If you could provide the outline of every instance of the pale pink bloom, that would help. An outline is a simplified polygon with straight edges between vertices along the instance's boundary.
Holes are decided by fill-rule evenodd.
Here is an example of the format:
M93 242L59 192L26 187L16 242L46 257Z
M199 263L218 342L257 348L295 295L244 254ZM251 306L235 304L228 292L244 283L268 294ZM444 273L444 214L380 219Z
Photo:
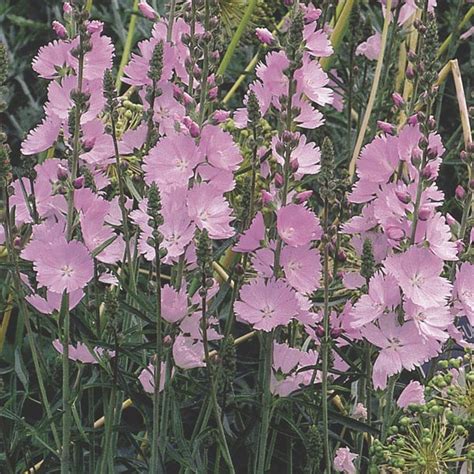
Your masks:
M361 402L357 403L353 409L352 413L352 417L359 420L366 420L368 414L367 409Z
M291 154L291 161L297 161L298 167L295 177L299 179L305 175L315 174L319 172L320 168L320 148L316 146L316 144L312 142L307 142L306 135L300 135L298 144ZM272 138L272 147L273 153L276 158L278 163L282 165L284 164L284 157L277 152L277 144L280 140L276 136Z
M187 200L188 212L189 216L201 230L206 229L212 239L224 239L232 236L235 233L230 224L233 219L231 215L231 210L227 202L220 191L210 184L206 183L196 184L189 192Z
M255 33L257 37L260 42L267 45L271 45L275 40L275 39L272 33L266 28L255 28Z
M301 356L301 352L299 349L293 348L284 343L273 342L273 369L276 371L280 371L284 374L290 373L299 363Z
M274 250L274 244L272 248L262 248L256 251L252 263L254 268L257 272L259 276L268 278L272 277L273 273L274 255L273 248Z
M213 125L206 125L202 131L199 146L199 153L206 158L211 165L217 168L231 171L235 171L239 166L243 159L238 148L234 142L231 134L223 130L219 126Z
M158 16L155 10L148 4L146 0L140 0L138 7L141 13L147 18L151 20L155 20Z
M454 306L458 316L466 316L468 319L471 325L474 325L474 264L465 261L459 268L456 274L453 293L454 302Z
M358 328L383 316L385 312L393 310L401 303L400 291L395 278L390 275L384 276L381 272L377 272L371 279L369 283L369 290L367 295L362 295L350 312L351 324L352 328Z
M92 352L85 343L78 342L76 346L70 344L68 348L68 358L71 360L91 364L98 364L100 359L105 356L108 357L115 357L115 351L106 350L100 347L94 347ZM60 340L55 339L52 344L55 349L62 355L64 351L64 347Z
M185 107L179 102L175 98L172 91L173 87L169 82L159 86L163 93L155 99L154 108L154 118L158 125L158 132L162 135L172 135L175 131L176 124L182 121L186 113ZM146 110L148 107L147 102L143 100Z
M154 182L159 186L163 186L164 188L181 187L187 186L189 180L194 174L194 169L197 165L199 161L198 150L194 141L191 137L181 134L172 134L161 139L145 158L143 167L145 174L145 180L148 185Z
M385 267L395 278L398 284L402 289L406 298L411 299L413 303L425 308L433 307L445 304L450 293L451 285L448 280L438 275L443 271L444 262L425 248L410 247L410 249L403 253L387 257L384 263Z
M294 119L298 126L298 127L308 129L314 129L319 127L323 125L325 121L323 114L312 106L311 103L306 100L295 95L293 99L294 106L298 108L300 112Z
M392 312L378 319L380 328L373 324L369 324L361 329L362 334L368 341L381 349L373 368L373 382L376 389L385 389L388 377L401 372L403 368L408 370L412 370L433 356L432 351L428 344L424 344L419 335L413 322L408 322L400 326L397 321L397 315Z
M322 29L317 29L317 22L312 22L305 25L304 32L304 39L306 43L306 48L310 55L317 57L326 57L332 55L334 51L332 45L330 41L327 33Z
M333 98L333 91L327 86L329 82L329 78L317 61L311 59L305 55L303 61L303 66L295 72L295 77L297 81L298 91L304 93L311 101L323 106L332 104Z
M310 248L310 244L297 247L284 246L281 252L281 257L280 261L285 273L286 279L291 286L299 292L304 293L311 293L320 287L321 272L322 264L321 266L320 254L318 250Z
M71 56L70 52L72 48L72 43L60 40L55 40L44 47L43 45L39 50L37 55L32 62L32 67L34 71L38 73L40 77L47 79L53 79L59 77L61 68L70 65L72 56Z
M356 468L353 463L358 456L358 455L351 452L349 448L343 447L337 449L333 464L334 469L338 472L342 472L346 474L356 474Z
M180 326L181 333L189 339L202 341L202 315L200 311L197 311L187 316L181 321ZM208 341L218 340L222 338L222 334L221 336L214 327L218 327L219 321L214 317L207 317L207 337ZM200 296L196 293L196 298L199 302L199 303L193 302L199 308L200 302Z
M76 290L84 288L93 276L93 262L86 247L80 241L72 241L68 242L63 238L50 247L48 252L41 254L35 262L34 267L37 272L37 278L38 282L41 286L45 286L50 290L57 293L70 293Z
M265 226L262 212L258 212L253 219L251 224L247 230L241 235L238 243L233 249L234 252L252 252L256 250L262 246L262 242L265 238Z
M240 293L240 300L234 303L234 309L239 319L253 325L255 329L262 330L268 332L277 327L288 323L297 313L297 302L293 292L283 281L271 281L265 282L262 278L258 278L243 286Z
M321 9L317 8L311 3L307 5L301 4L300 5L300 9L301 7L304 12L304 17L305 23L309 23L314 22L319 19L322 13Z
M155 364L151 363L146 367L142 370L138 378L143 388L146 393L154 393L154 374ZM166 381L166 365L163 361L160 368L160 378L159 391L161 392L164 388Z
M182 288L179 292L169 285L164 285L161 291L161 314L164 320L170 323L175 323L181 321L187 314L188 307L186 291Z
M417 381L411 381L404 389L401 393L397 401L397 405L401 408L407 408L411 404L425 404L424 391L424 387Z
M336 69L330 69L330 79L328 85L332 89L334 93L334 97L332 105L338 112L342 112L344 108L344 97L345 93L341 86L344 82L343 79L339 75Z
M142 41L138 44L139 53L132 53L130 61L124 70L125 76L122 80L128 84L136 86L142 86L151 85L151 80L148 76L150 66L150 62L155 47L162 38L158 39L155 35L159 24L155 23L153 31L154 36L149 39ZM163 49L163 68L160 83L164 83L170 79L173 73L173 68L176 63L176 52L172 45L164 40Z
M451 261L458 260L457 254L458 252L456 242L452 241L452 234L450 228L446 222L446 218L440 213L436 213L427 220L425 221L419 221L416 234L416 242L420 243L424 242L428 244L429 249L437 256L442 259Z
M472 36L474 35L474 26L472 26L472 27L465 31L460 37L460 39L464 41L468 39Z
M289 67L289 61L284 51L280 51L278 52L270 52L265 57L265 63L259 63L256 68L256 76L264 83L260 85L261 89L254 90L258 98L262 97L262 94L256 93L265 90L265 93L271 94L271 96L277 99L282 95L288 95L288 79L283 72Z
M174 342L172 351L175 364L182 369L190 369L199 367L203 367L206 365L204 361L204 344L200 341L196 341L189 337L185 337L181 335L178 335Z
M368 60L377 60L380 53L381 47L381 41L382 37L380 32L376 32L375 34L369 37L366 41L359 44L356 50L356 55L361 55L365 56Z
M342 279L344 287L348 289L357 289L362 287L365 283L365 278L361 276L359 272L357 271L349 271L344 273Z
M278 233L282 240L287 244L294 247L305 245L314 240L319 240L322 235L322 230L317 216L303 205L289 204L278 210L277 215L277 227Z
M147 123L143 123L135 129L129 129L123 134L119 143L119 150L120 154L126 155L134 153L134 149L141 149L145 142L147 134Z
M34 262L37 262L45 252L49 252L59 243L64 241L65 222L51 223L45 222L41 224L33 226L33 232L30 240L21 253L21 258Z
M26 139L22 142L21 149L22 154L27 155L32 155L44 151L52 146L57 140L62 125L62 121L59 117L55 116L48 116L35 128L30 131Z
M43 314L51 314L56 311L60 310L62 298L62 294L51 292L53 291L46 291L46 299L37 294L30 295L25 298L36 310ZM84 293L82 289L70 292L68 301L69 303L69 310L74 309L80 302L84 296Z
M449 306L440 306L429 308L425 308L415 305L410 301L406 301L404 305L405 312L407 317L413 320L421 337L425 339L435 339L442 342L446 341L449 337L448 328L452 325L454 317L449 310Z

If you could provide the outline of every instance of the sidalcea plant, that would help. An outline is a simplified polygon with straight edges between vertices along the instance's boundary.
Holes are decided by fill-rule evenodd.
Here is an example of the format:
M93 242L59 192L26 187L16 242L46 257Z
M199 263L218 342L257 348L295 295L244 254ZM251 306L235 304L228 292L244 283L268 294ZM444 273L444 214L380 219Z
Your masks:
M324 12L309 2L282 1L286 19L280 32L257 26L255 35L265 53L241 100L221 102L224 71L249 19L246 14L226 54L226 33L220 22L220 2L213 0L172 1L163 18L145 1L135 2L138 13L151 23L150 37L139 42L130 58L116 62L114 44L102 22L90 18L90 4L79 0L63 3L63 21L52 23L58 38L40 49L32 68L49 86L43 121L25 137L21 149L28 174L12 168L5 134L0 135L0 182L4 212L0 240L9 306L18 307L11 388L15 396L0 413L7 472L21 472L30 468L64 472L281 472L377 472L377 467L423 472L469 461L473 454L465 431L472 428L472 360L459 323L474 320L474 266L472 262L472 207L474 150L468 133L461 156L469 178L456 193L461 222L445 212L448 203L437 183L445 150L434 115L439 87L435 3L389 2L383 7L385 20L383 50L391 48L413 23L417 33L416 51L410 51L406 94L389 90L377 33L350 51L379 61L367 109L354 150L340 150L330 139L332 114L349 117L349 139L352 133L353 104L362 91L350 91L349 109L343 112L344 84L334 69L329 75L321 65L343 41L344 24L336 24L337 38L331 38L331 5ZM439 357L466 348L466 369L452 358L453 371L433 374ZM395 113L374 121L380 129L359 152L374 114L383 111L385 93ZM62 355L60 391L46 383L48 372L58 375L58 353ZM0 45L0 93L6 80L7 51ZM43 411L32 421L25 402L39 403ZM21 428L21 442L5 428L6 423ZM28 449L21 459L15 454L19 444ZM26 342L35 372L29 373ZM340 20L347 23L351 2Z

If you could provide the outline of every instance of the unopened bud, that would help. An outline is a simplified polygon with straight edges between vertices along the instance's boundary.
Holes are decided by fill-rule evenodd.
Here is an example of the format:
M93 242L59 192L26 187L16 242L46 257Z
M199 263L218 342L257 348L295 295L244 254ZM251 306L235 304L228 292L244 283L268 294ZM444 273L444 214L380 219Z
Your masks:
M284 179L282 175L280 173L276 173L275 176L275 185L279 188L281 188L282 187L284 183Z
M465 189L460 185L458 185L455 190L455 195L458 200L462 200L465 198L466 194Z
M309 190L308 191L304 191L299 193L295 196L295 201L297 204L301 204L305 202L312 196L313 192L314 191Z
M421 221L425 221L429 219L430 218L432 214L432 210L430 208L424 207L426 208L422 208L419 210L418 217Z

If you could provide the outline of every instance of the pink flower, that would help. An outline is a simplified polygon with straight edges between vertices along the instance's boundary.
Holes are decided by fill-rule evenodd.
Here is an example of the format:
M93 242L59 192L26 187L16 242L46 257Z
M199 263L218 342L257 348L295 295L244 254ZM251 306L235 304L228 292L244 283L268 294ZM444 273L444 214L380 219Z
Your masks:
M356 468L352 462L359 456L351 452L349 448L345 447L345 448L341 447L336 451L336 455L334 459L333 464L334 469L338 472L342 472L346 474L356 474Z
M434 307L445 304L450 292L451 286L449 282L444 278L439 276L443 269L444 264L443 261L431 253L428 249L424 248L410 247L409 250L403 253L387 257L384 263L386 270L393 275L402 289L406 297L410 299L416 304L424 308Z
M204 361L204 344L200 341L195 341L191 337L177 336L173 345L173 358L176 365L183 369L190 369L199 367L203 367L206 365Z
M361 403L357 403L352 412L352 417L359 420L366 420L368 415L367 408Z
M264 83L259 87L263 87L262 92L268 93L276 99L283 95L288 95L288 79L283 72L289 67L289 61L284 51L280 51L278 52L270 52L265 57L266 64L259 63L256 68L257 77ZM258 98L262 94L258 94L255 89ZM266 110L263 106L262 108Z
M381 317L388 310L393 310L401 303L400 292L397 282L393 276L389 275L385 276L379 271L371 279L369 283L369 290L367 295L363 295L357 302L350 313L351 319L351 327L358 328Z
M474 325L474 264L467 262L461 265L457 272L454 286L453 297L455 302L454 306L457 312L458 316L466 316L468 319L471 325Z
M406 301L404 305L406 316L413 321L420 335L425 339L433 339L444 342L449 338L448 328L452 325L454 318L450 311L448 306L440 306L429 308L425 308L415 305L410 301Z
M146 393L154 393L154 373L155 365L151 362L147 367L142 370L138 378L143 388ZM161 392L164 388L166 381L166 364L162 362L160 370L160 382L159 391Z
M68 358L71 360L89 364L98 364L100 359L105 356L110 357L115 357L115 351L104 350L104 349L100 347L95 347L92 352L85 343L78 342L76 346L70 344L68 348ZM62 355L64 351L64 347L62 343L57 339L52 342L54 348Z
M302 205L290 204L278 210L277 215L277 226L278 234L285 243L291 246L296 247L308 244L313 240L317 240L321 238L322 234L322 230L320 226L319 221L315 214Z
M231 135L216 125L206 125L201 134L201 139L199 145L199 151L203 157L207 158L208 162L214 167L226 170L235 171L243 159L238 148L235 144Z
M409 322L400 326L397 321L397 317L394 313L390 313L378 319L380 328L372 324L363 327L361 331L363 336L370 342L381 349L373 368L373 382L375 388L385 389L388 377L401 372L403 368L410 370L421 364L432 356L430 347L421 341L413 322Z
M263 216L261 212L258 212L255 216L249 228L241 235L238 244L232 249L236 252L252 252L256 250L262 246L262 242L265 238L265 226Z
M212 239L224 239L232 236L235 233L230 224L232 220L231 209L219 190L210 184L206 183L201 183L193 187L188 194L187 203L189 216L200 229L206 229Z
M404 389L401 393L397 401L397 405L401 408L407 408L411 404L425 404L424 391L424 387L417 381L411 381Z
M39 294L33 294L26 297L26 300L38 311L43 314L51 314L55 311L59 311L61 306L62 298L62 294L51 292L53 291L47 291L46 298L42 298ZM69 310L74 309L80 302L84 296L84 292L80 289L70 293L69 296Z
M416 235L416 242L419 243L425 241L434 255L444 260L449 260L453 261L458 259L457 254L458 250L456 244L456 242L452 241L452 234L450 228L446 222L446 218L440 213L436 213L427 220L419 222L418 225Z
M364 42L358 45L356 51L356 55L361 55L365 56L368 60L377 60L380 53L381 47L381 37L382 39L381 33L377 32L371 36Z
M68 293L84 288L93 276L93 262L86 247L80 241L72 241L68 242L64 239L60 239L47 251L40 255L34 265L37 275L38 282L41 286L45 286L50 290L57 293L62 293L65 291Z
M331 43L326 32L322 29L317 29L317 22L312 22L305 25L304 32L304 39L306 43L306 48L310 55L317 57L326 57L332 55L334 51Z
M275 39L272 33L266 28L256 28L255 33L257 37L260 42L267 45L271 45L275 40Z
M170 323L175 323L181 321L187 314L188 307L187 300L187 296L185 290L177 291L169 285L164 285L161 292L161 310L163 319Z
M184 187L188 185L188 181L194 174L194 168L197 166L199 159L195 142L191 137L181 134L175 134L162 138L145 158L143 167L145 174L145 180L148 185L155 181L158 186L162 186L166 188L173 187Z
M45 46L41 47L37 55L34 59L32 63L33 70L38 73L40 77L47 79L53 79L59 77L59 71L64 66L70 65L72 57L70 54L72 47L71 43L60 40L54 40L54 41Z
M309 244L304 246L296 247L284 246L281 252L281 264L284 269L286 279L293 288L302 293L312 293L320 286L321 270L321 264L319 251L315 249L311 249Z
M328 87L329 79L327 75L317 61L311 60L306 55L303 60L303 67L297 70L295 74L298 85L298 91L303 92L311 101L316 103L321 106L332 104L333 98L333 91Z
M268 332L277 327L288 323L297 313L297 302L294 294L290 288L282 281L270 281L266 282L261 278L257 278L250 283L243 286L240 293L240 301L235 302L234 309L236 313L241 320L253 325L255 329L262 330Z
M158 16L156 12L146 1L147 0L141 0L138 5L138 7L141 13L147 18L151 20L155 20Z
M52 146L56 141L59 135L62 123L62 119L54 115L52 116L48 116L35 128L30 131L26 139L22 142L21 151L24 155L31 155L42 152Z

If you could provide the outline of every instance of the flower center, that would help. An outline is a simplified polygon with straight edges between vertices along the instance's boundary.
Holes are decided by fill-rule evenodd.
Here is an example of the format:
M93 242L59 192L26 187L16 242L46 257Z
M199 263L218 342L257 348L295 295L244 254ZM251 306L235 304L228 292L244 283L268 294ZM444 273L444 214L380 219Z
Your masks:
M64 265L61 269L63 276L67 277L71 277L73 273L74 270L68 265Z
M267 305L262 309L263 317L266 318L264 317L269 317L273 315L274 311L274 309Z

